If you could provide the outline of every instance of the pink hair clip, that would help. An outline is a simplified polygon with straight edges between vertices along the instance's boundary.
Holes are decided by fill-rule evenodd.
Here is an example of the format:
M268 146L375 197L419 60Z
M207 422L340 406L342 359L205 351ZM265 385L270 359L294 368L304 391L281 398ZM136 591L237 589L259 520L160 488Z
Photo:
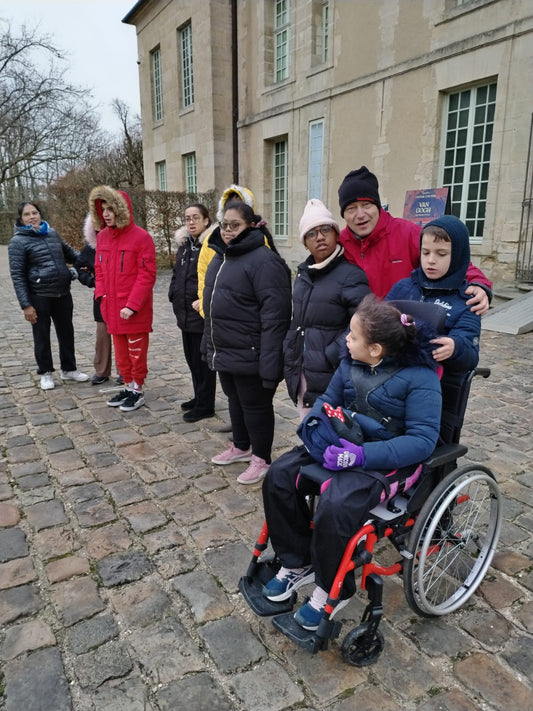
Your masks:
M400 318L402 325L406 327L415 325L414 324L414 322L410 321L408 321L408 317L406 314L402 313Z

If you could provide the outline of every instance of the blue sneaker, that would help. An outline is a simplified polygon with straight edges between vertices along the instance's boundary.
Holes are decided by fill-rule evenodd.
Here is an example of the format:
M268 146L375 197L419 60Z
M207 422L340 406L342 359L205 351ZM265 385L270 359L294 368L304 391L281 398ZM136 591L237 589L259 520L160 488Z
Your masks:
M297 610L294 616L295 621L305 630L316 631L324 614L325 604L319 609L317 609L311 605L311 600L310 600ZM339 601L330 617L331 620L341 609L347 605L350 600L350 598Z
M281 602L291 597L293 591L308 583L314 582L314 573L311 566L296 569L280 568L276 576L269 581L263 588L263 595L268 599L275 602Z

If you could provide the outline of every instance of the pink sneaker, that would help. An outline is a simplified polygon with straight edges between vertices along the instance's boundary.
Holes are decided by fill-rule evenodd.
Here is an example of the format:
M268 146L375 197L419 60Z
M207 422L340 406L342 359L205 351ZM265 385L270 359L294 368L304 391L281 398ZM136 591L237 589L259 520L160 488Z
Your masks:
M254 484L260 482L266 474L270 465L263 459L252 454L251 458L251 462L247 469L237 478L237 481L242 484Z
M232 443L229 448L225 450L211 459L211 462L218 465L227 465L241 461L248 462L252 459L251 451L251 447L247 450L242 450L238 448Z

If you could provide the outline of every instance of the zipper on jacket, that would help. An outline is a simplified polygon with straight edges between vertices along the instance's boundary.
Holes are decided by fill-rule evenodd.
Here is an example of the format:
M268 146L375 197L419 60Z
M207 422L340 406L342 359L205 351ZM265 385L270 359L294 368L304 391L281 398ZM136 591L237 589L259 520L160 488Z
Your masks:
M126 250L122 250L121 253L121 260L120 271L123 272L124 259L125 251Z
M225 263L226 259L226 254L224 254L223 260L219 270L218 270L213 286L210 302L210 335L213 349L212 364L212 369L215 370L215 366L216 348L214 340L213 331L213 320L212 313L213 301L217 283L220 273Z

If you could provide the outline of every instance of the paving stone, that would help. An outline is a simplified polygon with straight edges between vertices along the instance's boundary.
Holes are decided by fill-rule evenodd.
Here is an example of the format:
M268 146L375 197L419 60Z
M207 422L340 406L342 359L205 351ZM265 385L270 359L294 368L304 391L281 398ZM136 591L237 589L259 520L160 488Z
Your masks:
M172 499L167 500L166 507L175 520L178 525L191 525L203 520L213 517L213 510L195 491L187 491L186 493Z
M11 437L6 438L5 443L6 449L11 449L15 447L30 445L34 444L33 438L27 435L22 435Z
M153 580L148 578L122 587L109 589L109 598L113 607L127 628L144 627L167 616L171 603L167 593Z
M117 520L117 516L111 504L105 498L83 501L74 505L74 511L78 520L79 524L82 528L98 526Z
M77 539L72 529L68 526L57 526L52 528L39 531L33 538L33 545L41 560L45 562L51 559L70 554L80 548L80 544Z
M7 451L8 458L10 462L15 463L31 462L32 461L40 458L40 453L37 447L33 444L31 445L26 445L12 448Z
M33 566L32 560L28 557L24 557L11 560L0 564L0 589L14 588L18 586L31 582L37 579L37 574Z
M20 477L17 481L17 486L23 491L29 491L38 488L46 486L50 484L50 479L47 473L42 473L38 474Z
M121 514L126 518L135 533L145 533L152 530L157 529L164 525L168 522L168 518L154 503L147 501L125 507L121 510Z
M532 691L511 674L507 668L503 667L495 657L481 653L477 653L455 663L454 670L459 680L465 684L485 701L497 709L504 709L508 711L523 711L531 706Z
M461 632L461 629L454 623L453 619L448 622L446 618L436 618L424 619L420 618L410 625L408 631L411 638L416 645L424 652L434 657L439 656L443 654L447 657L455 657L460 654L464 654L472 648L473 642L468 636Z
M111 587L138 580L152 571L153 567L151 560L141 552L134 550L129 552L110 556L99 561L97 568L103 583L106 587Z
M87 457L87 463L91 470L97 469L104 469L113 465L119 464L120 460L117 454L113 452L104 452L93 455Z
M71 580L54 584L51 588L51 593L54 604L65 626L70 626L81 620L89 617L101 611L105 606L99 595L95 581L86 576Z
M212 504L218 507L222 512L227 520L238 516L242 516L255 510L257 506L230 488L217 491L207 496L207 500Z
M74 576L88 574L90 571L89 561L85 558L80 556L70 556L51 562L46 567L46 573L51 583L55 583L70 578Z
M524 592L508 580L498 577L492 580L485 580L480 587L480 593L490 604L494 609L499 610L510 606L522 597Z
M75 487L94 482L94 476L90 469L86 468L81 468L71 471L62 473L60 480L61 485L66 488L71 487Z
M189 484L186 482L179 479L168 479L161 481L157 481L149 485L151 495L161 500L180 494L187 490Z
M76 450L71 449L69 450L55 453L51 453L49 456L51 466L60 473L71 471L77 469L82 469L85 465L81 457Z
M133 632L128 638L128 642L135 651L134 658L142 664L143 673L148 675L153 684L167 684L180 678L186 674L202 671L205 666L205 661L198 647L180 622L174 618L167 618L162 621Z
M176 550L165 550L161 552L153 558L154 563L160 575L165 579L170 579L174 577L193 570L197 567L199 560L195 552L184 548Z
M7 663L4 670L6 685L6 711L71 711L72 708L68 682L65 675L60 653L58 647L48 649L38 650L19 660Z
M97 689L90 694L90 700L94 707L94 711L156 711L155 707L151 704L148 697L149 693L142 679L130 676L123 679L113 680L105 682Z
M199 570L179 576L173 581L173 587L186 598L191 608L196 621L202 623L228 615L232 612L233 606L212 576L203 571Z
M68 436L62 436L51 439L49 439L45 442L48 453L53 453L62 452L68 450L75 449L72 441Z
M105 681L109 679L126 676L130 672L133 667L133 663L123 643L112 641L102 645L95 650L79 656L74 662L78 679L83 688L95 689Z
M252 632L248 624L241 617L231 616L224 619L209 622L199 628L199 633L206 644L209 653L218 669L225 675L256 663L267 657L266 649Z
M533 601L530 601L519 607L519 608L515 613L516 617L522 624L529 633L533 633Z
M241 576L246 574L247 570L252 558L252 547L249 548L241 542L232 542L212 550L207 550L205 554L205 559L211 572L214 576L216 580L220 582L225 590L229 593L236 593L238 589L238 583Z
M146 499L146 494L144 488L137 482L129 479L127 480L111 483L108 488L109 492L117 506L124 506L142 501Z
M157 691L157 701L160 711L175 711L180 708L201 711L234 711L235 707L224 691L209 673L205 672L189 676L180 681L173 682L166 687ZM256 711L262 710L254 704Z
M143 544L149 553L154 554L163 549L169 548L172 549L178 546L182 546L185 542L185 538L178 529L174 522L157 530L148 532L142 537Z
M33 488L29 491L21 492L19 499L22 506L26 508L39 503L50 501L55 498L56 492L55 487L48 482L50 485L38 488Z
M0 590L0 624L4 624L15 620L22 616L36 613L42 606L38 591L36 587L29 585L24 585L17 587L4 590Z
M97 478L104 484L108 484L119 481L130 480L132 475L129 469L128 469L121 464L112 464L103 469L97 469L96 474Z
M303 701L304 697L301 690L288 675L283 667L277 663L268 661L253 670L234 675L232 679L231 685L237 695L247 708L252 708L256 711L280 711Z
M112 430L109 434L112 441L118 446L127 446L144 441L143 437L138 433L128 428Z
M0 528L0 562L3 562L28 555L28 544L24 531L18 527L4 529Z
M504 644L509 637L511 630L509 622L502 616L490 609L477 609L466 611L461 619L462 628L484 644L495 649Z
M417 711L479 711L480 707L477 700L469 699L464 692L457 689L453 689L433 695L426 701L417 706ZM338 711L335 706L333 711ZM359 693L356 698L359 700Z
M0 528L5 527L15 526L19 523L20 519L20 514L18 509L15 505L8 503L0 503Z
M514 638L507 644L503 652L503 656L511 667L518 670L529 682L533 681L532 675L533 665L533 639L522 635L520 637ZM533 699L533 691L532 693L532 701Z
M31 526L37 531L66 523L68 520L62 503L57 498L53 500L39 503L26 508L26 515Z
M66 637L68 645L73 652L78 655L88 652L118 636L119 629L113 617L107 614L102 614L77 623L67 630Z
M0 651L0 659L7 660L13 659L22 654L44 647L54 646L56 643L56 639L52 630L48 624L41 620L36 619L7 628L5 634L5 638Z
M123 523L119 522L109 524L87 532L87 536L86 545L89 556L97 561L112 554L128 550L132 544L131 538L126 528Z
M190 534L200 549L206 549L223 545L231 541L235 541L236 537L234 529L224 521L220 520L220 518L216 518L205 522L195 526L191 526L189 530Z
M496 552L492 562L492 566L505 573L512 576L523 570L530 568L531 564L531 560L525 556L521 555L518 551Z

